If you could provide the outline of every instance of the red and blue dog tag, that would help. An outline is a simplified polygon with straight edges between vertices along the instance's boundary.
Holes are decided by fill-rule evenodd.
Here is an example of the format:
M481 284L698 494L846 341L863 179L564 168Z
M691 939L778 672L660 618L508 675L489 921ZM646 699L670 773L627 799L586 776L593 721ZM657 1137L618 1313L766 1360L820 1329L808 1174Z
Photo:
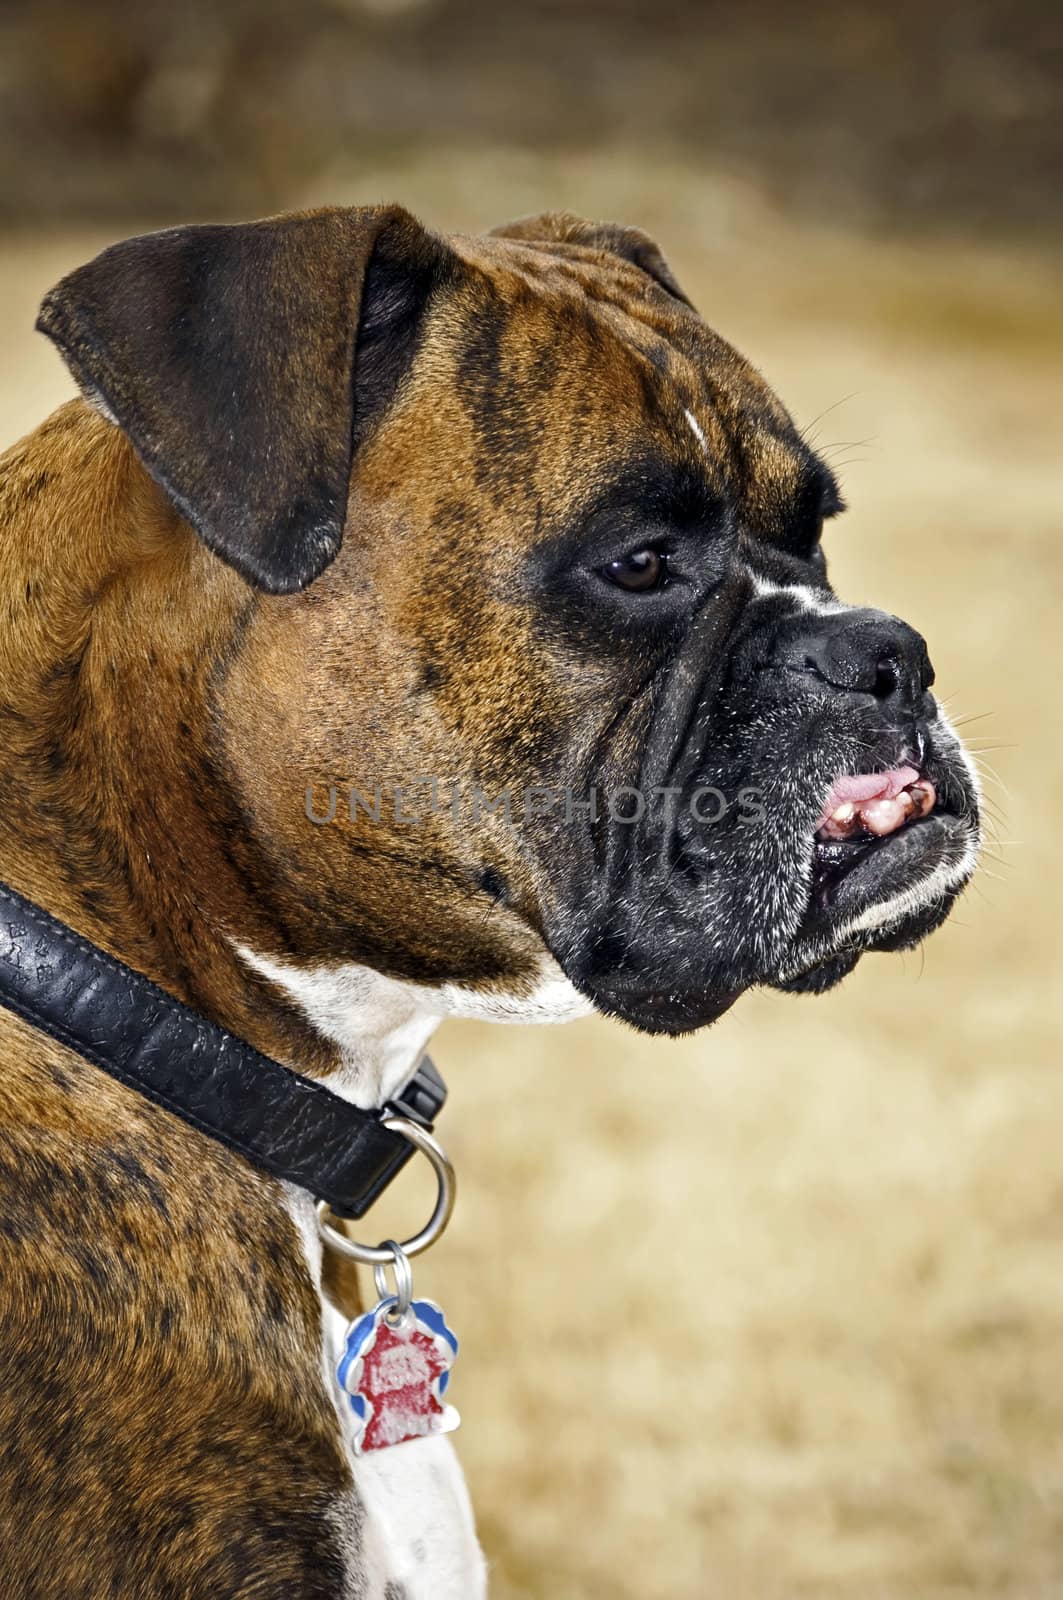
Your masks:
M458 1352L458 1340L447 1325L440 1307L428 1299L411 1300L405 1315L396 1316L397 1298L389 1295L350 1326L338 1372L339 1383L347 1395L356 1424L355 1450L360 1454L416 1439L450 1432L459 1425L459 1414L444 1401L451 1369Z

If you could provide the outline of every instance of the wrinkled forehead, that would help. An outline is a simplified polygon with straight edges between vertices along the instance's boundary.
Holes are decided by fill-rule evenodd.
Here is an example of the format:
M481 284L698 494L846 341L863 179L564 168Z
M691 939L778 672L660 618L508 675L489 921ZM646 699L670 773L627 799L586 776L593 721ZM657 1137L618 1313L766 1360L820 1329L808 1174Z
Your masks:
M532 245L504 239L456 240L469 271L436 307L427 325L425 359L417 364L432 380L433 397L421 397L448 417L450 447L463 435L477 481L503 495L529 493L564 510L617 475L637 476L640 463L656 463L655 482L666 480L670 466L687 482L694 473L709 494L729 499L750 531L772 539L800 501L823 498L823 469L801 439L784 407L756 370L696 314L632 264L604 252L557 245Z

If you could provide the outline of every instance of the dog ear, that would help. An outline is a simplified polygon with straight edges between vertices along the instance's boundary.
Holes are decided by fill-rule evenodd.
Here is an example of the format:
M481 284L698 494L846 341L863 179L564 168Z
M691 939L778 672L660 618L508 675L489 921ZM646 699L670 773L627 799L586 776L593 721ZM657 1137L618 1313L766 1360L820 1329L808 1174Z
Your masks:
M325 209L236 226L190 226L139 237L115 245L61 281L44 301L36 326L55 342L86 396L128 434L141 460L207 545L251 582L273 594L304 589L335 557L342 541L353 452L391 397L413 353L421 312L452 260L446 247L399 207Z
M492 230L492 235L532 243L557 244L607 252L629 262L639 268L675 298L693 310L692 304L677 282L660 248L655 241L639 229L615 223L590 221L566 212L550 212L509 222Z

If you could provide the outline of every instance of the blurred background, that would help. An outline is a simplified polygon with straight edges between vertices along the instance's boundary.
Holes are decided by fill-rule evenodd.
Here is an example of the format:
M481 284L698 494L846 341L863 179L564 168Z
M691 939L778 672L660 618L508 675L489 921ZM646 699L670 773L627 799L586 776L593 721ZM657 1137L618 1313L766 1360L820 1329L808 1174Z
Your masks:
M55 354L30 331L39 297L62 273L119 235L182 220L245 217L292 205L400 199L441 229L471 230L548 205L638 224L658 238L703 315L759 364L840 472L851 509L828 541L834 581L845 598L897 610L928 634L941 688L984 763L994 831L983 872L949 924L917 955L868 958L838 993L815 1001L755 994L703 1037L654 1043L598 1019L552 1031L448 1025L435 1053L452 1086L445 1133L463 1179L458 1220L417 1276L465 1336L456 1390L466 1425L459 1437L499 1600L785 1600L941 1600L1063 1597L1063 1091L1060 1057L1063 764L1058 743L1060 544L1062 29L1058 5L1022 0L681 4L679 0L545 0L512 7L480 0L139 1L7 0L0 10L0 444L14 440L71 391ZM399 1229L423 1200L413 1191L387 1223Z

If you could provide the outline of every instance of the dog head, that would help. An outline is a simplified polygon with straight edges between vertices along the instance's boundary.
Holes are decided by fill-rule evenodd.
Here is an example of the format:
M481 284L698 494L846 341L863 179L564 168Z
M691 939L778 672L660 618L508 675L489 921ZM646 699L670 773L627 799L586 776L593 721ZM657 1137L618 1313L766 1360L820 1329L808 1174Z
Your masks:
M900 619L839 603L829 586L820 534L842 507L836 482L756 371L701 320L644 234L559 215L531 219L484 238L437 239L399 208L321 211L244 226L179 229L118 245L62 282L43 304L40 326L56 341L88 396L120 427L201 543L241 575L239 623L210 682L220 762L263 867L259 895L274 915L278 958L363 964L387 975L473 997L530 993L559 966L565 990L648 1031L681 1032L713 1020L751 985L820 991L843 977L865 951L909 947L940 923L973 870L980 834L973 770L934 697L925 642Z

